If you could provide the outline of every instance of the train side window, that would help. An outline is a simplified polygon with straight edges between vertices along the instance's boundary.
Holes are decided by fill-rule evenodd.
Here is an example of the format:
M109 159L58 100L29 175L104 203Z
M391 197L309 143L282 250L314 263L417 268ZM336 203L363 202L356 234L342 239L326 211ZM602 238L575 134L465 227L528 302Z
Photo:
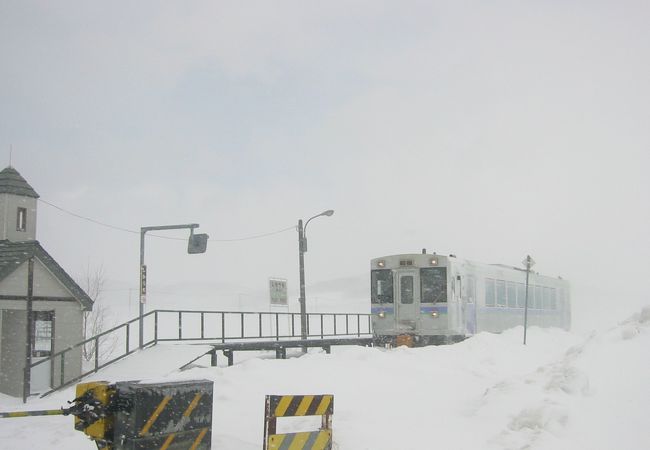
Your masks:
M526 287L524 283L517 283L517 306L520 308L524 308L526 299L525 297L526 295Z
M421 303L430 303L447 302L447 278L446 267L435 267L431 268L424 268L420 270L421 290Z
M556 289L554 288L550 288L550 308L554 310L557 309L556 293Z
M497 280L496 283L496 291L497 305L500 306L505 306L506 304L506 284L504 280Z
M485 284L485 305L488 306L495 306L495 280L491 279L486 279Z
M528 309L532 309L536 308L535 287L536 286L531 284L530 286L529 284L528 299Z
M412 304L414 301L414 283L413 276L406 275L400 277L400 302L403 304Z
M516 284L513 282L508 281L507 284L507 303L508 307L513 308L517 307L516 288Z
M476 302L475 301L476 289L475 282L475 278L471 276L470 275L467 279L467 302L471 304Z
M550 310L551 308L550 292L550 288L548 287L543 287L543 309Z
M381 270L373 270L371 273L371 303L375 304L384 303L393 303L393 288L392 271L387 269Z
M535 300L534 307L540 310L543 306L543 301L542 286L535 286Z

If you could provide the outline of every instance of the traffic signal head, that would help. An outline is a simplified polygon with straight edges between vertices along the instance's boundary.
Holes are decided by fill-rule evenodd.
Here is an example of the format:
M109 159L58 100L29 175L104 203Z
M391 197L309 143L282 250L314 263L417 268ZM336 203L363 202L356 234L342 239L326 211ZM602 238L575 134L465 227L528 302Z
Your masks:
M188 254L197 254L206 252L208 238L209 238L208 234L191 234L188 243Z

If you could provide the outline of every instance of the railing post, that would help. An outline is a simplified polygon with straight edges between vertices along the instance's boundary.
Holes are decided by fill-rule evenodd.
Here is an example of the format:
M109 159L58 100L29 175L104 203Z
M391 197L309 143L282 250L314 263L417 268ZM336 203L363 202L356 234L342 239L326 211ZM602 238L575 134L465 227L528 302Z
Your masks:
M240 313L241 327L241 337L242 339L245 338L245 330L244 317L244 313L242 312Z
M357 314L357 336L360 337L360 316L361 315Z
M200 313L201 319L201 339L204 339L204 312L202 312Z
M129 352L130 342L130 325L131 324L127 323L126 330L126 351L127 355Z
M291 323L292 337L295 337L295 313L291 313Z
M259 333L259 337L261 338L263 337L262 330L262 317L263 313L259 312L261 313L258 313L258 317Z
M346 322L346 335L349 335L349 327L348 320L349 316L346 312L345 316Z
M155 310L154 313L154 344L157 344L158 338L158 310Z
M50 387L53 388L55 383L55 360L52 356L50 362ZM82 365L83 363L83 355L82 357ZM83 372L83 367L82 370Z
M334 313L333 315L332 313L334 323L333 324L333 333L335 337L337 334L337 320L336 313Z
M279 340L279 317L277 312L275 313L276 331L276 341Z
M324 321L323 317L324 317L323 313L320 313L320 331L321 339L325 338L324 337L323 330L324 325Z
M181 340L182 340L182 313L180 310L178 313L178 339Z
M64 385L65 383L65 352L61 354L60 372L60 386Z
M95 340L95 371L99 370L98 369L99 363L99 337L96 337Z
M222 343L225 343L225 312L221 312L221 319L222 325L221 323L222 335Z

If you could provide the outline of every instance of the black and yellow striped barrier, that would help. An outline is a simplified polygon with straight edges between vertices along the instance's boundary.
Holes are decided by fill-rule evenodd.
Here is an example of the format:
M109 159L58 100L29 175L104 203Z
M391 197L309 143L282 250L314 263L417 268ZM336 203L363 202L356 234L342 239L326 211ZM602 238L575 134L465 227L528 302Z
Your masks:
M332 438L331 417L333 413L333 395L267 395L265 405L264 450L300 450L304 449L327 450L332 449ZM322 425L319 430L308 432L277 434L277 418L303 416L318 416L322 416Z
M135 382L122 382L116 384L116 392L118 397L133 406L127 411L120 411L115 415L114 434L124 441L124 449L156 449L209 450L211 446L212 408L213 387L211 381L200 380L196 381L148 384Z
M102 381L77 384L76 395L71 408L47 410L7 412L0 412L0 418L6 418L51 415L73 415L75 419L75 429L83 432L93 440L100 450L210 450L211 443L213 382L205 380L160 383L120 382L113 384Z

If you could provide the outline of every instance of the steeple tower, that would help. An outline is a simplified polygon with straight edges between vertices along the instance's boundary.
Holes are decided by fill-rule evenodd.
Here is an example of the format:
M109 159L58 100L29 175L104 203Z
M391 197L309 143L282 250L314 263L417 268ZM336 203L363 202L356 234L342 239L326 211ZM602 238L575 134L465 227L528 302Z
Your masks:
M36 192L19 173L19 172L10 166L0 171L0 240L8 240L14 242L31 241L36 240L37 200L39 196Z

